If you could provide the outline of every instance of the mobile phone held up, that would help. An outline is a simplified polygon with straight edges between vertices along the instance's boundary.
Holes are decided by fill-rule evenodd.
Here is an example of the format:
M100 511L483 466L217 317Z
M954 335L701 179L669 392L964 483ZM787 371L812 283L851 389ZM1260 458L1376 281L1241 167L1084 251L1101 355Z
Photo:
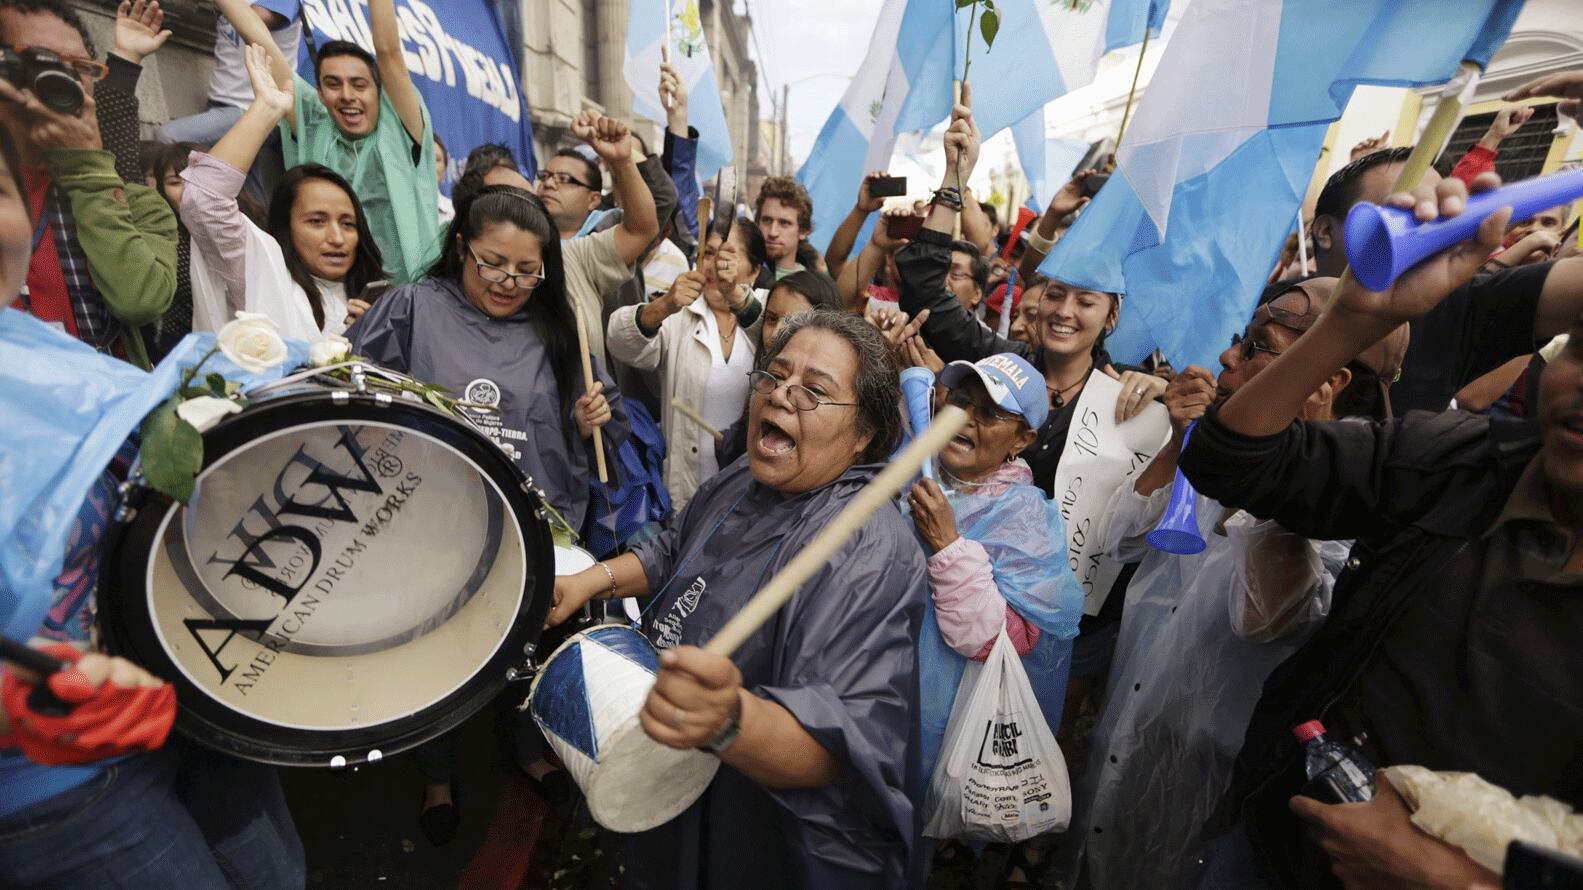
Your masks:
M885 176L883 177L874 177L869 180L869 194L873 197L899 197L907 194L907 177L893 177Z
M921 230L925 218L910 214L885 217L885 222L889 236L894 239L914 239Z
M1109 174L1101 173L1097 173L1089 176L1084 179L1081 184L1081 192L1083 197L1093 198L1110 178Z

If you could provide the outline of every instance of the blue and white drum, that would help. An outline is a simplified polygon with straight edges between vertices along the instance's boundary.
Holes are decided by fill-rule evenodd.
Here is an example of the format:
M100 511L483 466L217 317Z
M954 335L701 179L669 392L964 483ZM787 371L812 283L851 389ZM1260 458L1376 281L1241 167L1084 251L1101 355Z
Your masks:
M649 738L638 719L658 670L658 653L644 636L627 626L605 625L576 634L559 647L535 677L528 699L533 717L585 795L592 816L602 827L627 834L652 829L678 816L703 794L718 768L720 760L706 752L669 748Z

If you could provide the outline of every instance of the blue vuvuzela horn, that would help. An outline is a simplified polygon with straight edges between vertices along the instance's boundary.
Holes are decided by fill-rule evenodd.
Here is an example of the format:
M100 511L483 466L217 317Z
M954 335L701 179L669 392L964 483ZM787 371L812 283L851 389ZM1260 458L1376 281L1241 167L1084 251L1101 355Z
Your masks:
M910 367L900 372L900 380L912 427L912 435L915 439L920 436L928 429L930 421L930 396L936 377L932 371L923 367ZM936 478L933 468L933 458L924 460L922 474L931 480Z

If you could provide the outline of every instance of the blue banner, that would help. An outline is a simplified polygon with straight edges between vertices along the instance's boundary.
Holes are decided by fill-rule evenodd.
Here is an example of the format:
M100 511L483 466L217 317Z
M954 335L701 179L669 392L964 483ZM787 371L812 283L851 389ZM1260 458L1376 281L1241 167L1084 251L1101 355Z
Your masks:
M409 71L429 110L435 131L447 150L448 167L441 190L447 194L469 152L483 143L499 143L508 146L531 179L537 170L530 119L518 85L516 56L491 0L396 0L397 16ZM368 22L367 0L302 0L302 9L315 46L333 40L348 40L372 51L373 44ZM312 63L304 60L300 75L314 83Z

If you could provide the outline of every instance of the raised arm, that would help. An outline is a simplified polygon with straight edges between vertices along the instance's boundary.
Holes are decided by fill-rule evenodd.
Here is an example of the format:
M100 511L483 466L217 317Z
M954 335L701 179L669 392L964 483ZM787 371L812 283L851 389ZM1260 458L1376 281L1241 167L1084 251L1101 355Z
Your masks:
M870 193L870 184L874 178L888 176L886 172L872 172L865 176L861 184L856 203L834 233L825 254L825 259L830 275L840 279L845 268L852 249L861 230L868 218L883 205L883 199L873 197Z
M416 143L421 143L424 137L423 101L414 84L407 66L400 36L394 0L368 0L370 26L382 89L396 109L409 136Z
M1029 230L1028 245L1018 267L1019 278L1026 280L1035 274L1057 239L1057 227L1061 220L1088 202L1088 198L1083 195L1084 180L1100 171L1091 168L1078 173L1055 194L1046 210Z
M614 245L623 262L630 266L640 258L659 233L654 197L644 182L634 157L632 140L628 128L621 122L586 109L572 123L572 132L591 146L610 170L614 196L623 213L621 222L614 231Z
M274 41L268 26L246 0L214 0L221 14L225 16L245 44L255 44L263 47L268 55L274 81L284 88L290 89L294 71L292 61L287 60ZM296 130L295 110L288 110L285 118L294 134Z
M293 92L288 88L283 89L273 79L268 51L263 45L253 44L244 49L244 59L252 84L254 100L238 121L214 146L210 152L211 156L239 170L245 171L250 169L259 151L282 119L291 113L294 106Z

